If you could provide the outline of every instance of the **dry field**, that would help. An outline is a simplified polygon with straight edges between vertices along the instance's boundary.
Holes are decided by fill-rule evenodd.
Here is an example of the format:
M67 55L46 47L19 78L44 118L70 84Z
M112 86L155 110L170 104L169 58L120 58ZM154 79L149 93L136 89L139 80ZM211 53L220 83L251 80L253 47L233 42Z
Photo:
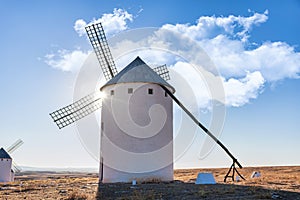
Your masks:
M228 169L201 169L175 170L175 181L168 183L163 183L155 181L144 183L139 183L133 187L130 183L98 184L97 174L36 172L24 172L17 176L16 181L11 183L0 183L0 199L31 199L90 199L292 199L300 199L300 166L292 167L249 167L238 171L246 178L246 181L234 182L229 181L226 183L222 182ZM195 179L199 172L212 172L218 184L212 185L194 185ZM259 171L262 177L256 178L249 178L253 171Z

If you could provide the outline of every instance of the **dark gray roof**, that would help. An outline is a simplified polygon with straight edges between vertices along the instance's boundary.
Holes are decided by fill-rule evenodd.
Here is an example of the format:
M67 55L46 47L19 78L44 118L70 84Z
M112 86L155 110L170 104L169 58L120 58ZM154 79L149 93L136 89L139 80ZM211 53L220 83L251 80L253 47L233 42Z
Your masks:
M146 83L155 83L161 85L167 86L173 90L172 92L175 92L175 89L168 83L155 72L139 57L138 57L129 64L120 72L114 77L101 87L101 91L105 86L111 85L119 83L133 83L137 82Z
M12 159L11 158L7 152L2 148L0 150L0 158L8 159Z

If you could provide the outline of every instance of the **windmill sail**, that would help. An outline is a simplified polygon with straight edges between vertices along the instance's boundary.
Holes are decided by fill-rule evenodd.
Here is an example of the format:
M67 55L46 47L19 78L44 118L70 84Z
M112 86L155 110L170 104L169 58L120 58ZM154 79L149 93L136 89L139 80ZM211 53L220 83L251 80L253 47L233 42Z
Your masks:
M109 48L103 27L101 23L97 23L99 24L93 24L85 27L88 36L93 47L98 60L102 69L104 75L107 81L111 79L113 77L118 73L112 56L111 52Z
M20 173L22 170L13 160L12 170L16 173Z
M159 66L155 68L153 68L153 72L154 71L165 80L167 81L170 80L169 72L167 66L165 65L161 65L163 66Z
M100 93L96 92L80 99L72 104L50 113L50 115L57 126L61 129L90 114L101 107L101 98L97 97ZM99 24L92 24L85 27L88 36L96 54L97 58L99 62L106 80L110 80L118 73L111 53L108 44L102 24L98 23ZM168 68L164 65L153 69L156 73L166 80L170 80Z
M67 106L53 112L49 114L60 129L71 124L76 121L90 114L100 108L102 104L101 103L100 92L97 92L90 94Z
M76 121L90 114L95 111L101 107L101 99L99 96L100 92L96 92L86 96L77 101L72 104L50 113L50 115L59 128L60 129L71 124ZM118 73L111 53L106 38L101 22L97 24L92 24L85 27L88 36L96 54L97 58L99 62L106 80L110 80L112 78Z
M19 139L9 147L7 148L7 152L11 154L13 152L18 148L24 143L21 139Z

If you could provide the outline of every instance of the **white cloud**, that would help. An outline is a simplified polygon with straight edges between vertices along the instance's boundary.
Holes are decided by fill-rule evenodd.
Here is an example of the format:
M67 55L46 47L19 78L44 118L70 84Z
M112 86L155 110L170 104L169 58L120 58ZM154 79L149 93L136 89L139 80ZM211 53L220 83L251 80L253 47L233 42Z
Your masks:
M123 37L122 41L116 43L111 46L112 52L123 66L130 62L129 59L134 58L133 54L138 54L146 61L151 63L151 60L156 60L152 64L167 64L180 74L184 75L191 83L192 87L197 86L193 90L197 92L201 89L201 94L197 94L199 99L199 105L203 108L208 106L210 100L216 100L224 103L228 106L243 106L259 96L266 83L273 83L288 78L299 78L300 66L300 53L295 51L293 47L284 42L264 42L253 47L249 41L251 30L256 26L260 25L268 20L268 10L263 13L256 13L252 12L249 17L232 15L225 17L207 16L203 16L198 19L195 24L166 24L156 30L154 34L146 35L148 29L135 31L135 35L128 35L131 37ZM126 23L133 20L133 16L126 11L121 9L114 9L113 13L103 15L98 19L93 19L90 23L102 21L106 34L112 35L128 28ZM46 56L47 63L52 66L67 71L71 71L79 67L75 63L80 61L88 54L79 50L73 51L59 51L58 55L50 54ZM216 89L213 84L220 79L223 84L225 95L225 101L221 97L214 97L210 96L209 91L204 91L206 87ZM75 22L74 28L80 36L85 34L84 28L88 23L81 19ZM200 73L205 77L202 80L196 77L194 71L185 66L187 61L192 65L203 67ZM205 78L213 81L207 81L205 88L202 82ZM171 55L171 53L182 56L179 58ZM146 49L135 51L142 48ZM217 69L220 74L216 73Z
M197 100L198 107L203 108L210 108L211 93L210 89L206 83L204 79L205 79L204 76L209 76L206 71L202 71L200 76L190 63L179 61L175 63L175 65L170 68L171 70L170 72L171 80L169 81L172 86L175 87L177 96L179 95L182 102L184 102L185 106L189 105L192 97L192 94L186 93L184 93L187 89L187 84L190 87ZM183 79L182 81L183 77L186 83L184 85ZM197 109L196 110L199 108L191 108L191 110ZM177 93L182 93L185 95L181 95ZM176 73L175 75L173 71L173 69Z
M85 30L85 26L87 26L87 24L83 19L79 19L75 21L74 28L76 32L77 32L80 37L86 34Z
M247 73L246 77L239 79L231 78L228 80L223 79L223 83L226 96L226 105L237 107L241 106L247 103L249 103L250 99L255 99L262 90L265 81L263 77L259 71L255 71L257 72Z
M175 65L171 67L172 71L170 72L172 77L170 84L176 88L177 92L186 90L186 85L184 86L178 77L174 76L173 70L177 73L182 75L188 83L197 99L198 106L202 109L210 109L212 99L223 103L227 106L239 107L244 105L248 103L251 99L255 99L263 90L264 85L265 81L263 77L259 71L251 72L253 73L248 72L246 76L242 78L231 78L227 80L223 77L214 75L207 71L203 70L199 73L188 63L179 61ZM224 88L222 88L224 93L219 96L222 91L215 91L221 88L214 88L211 84L215 85L222 84ZM189 103L190 95L181 95L180 96L185 103Z
M253 68L259 69L266 80L272 82L281 80L287 78L299 78L300 68L300 53L295 51L294 47L291 46L284 42L266 42L257 48L251 51L245 51L246 57L244 61L252 64Z
M88 23L82 19L80 19L76 20L74 27L75 31L81 36L85 35L85 26L95 23L97 23L101 22L105 31L106 35L109 36L113 35L119 32L127 29L127 22L133 20L133 15L127 12L126 10L122 9L117 9L115 8L113 12L114 13L109 13L103 14L101 18L95 19Z
M59 69L63 71L75 71L79 70L83 63L86 59L90 52L90 51L85 52L78 49L78 50L71 51L65 50L60 50L55 54L47 54L45 57L45 62L50 66L54 68Z
M119 32L127 29L127 22L133 20L133 16L125 10L121 9L116 9L116 7L112 13L103 14L101 18L95 19L88 23L82 19L77 19L74 25L74 29L78 34L80 36L86 35L85 28L88 24L97 23L102 22L103 27L107 36L113 35ZM63 71L75 71L79 70L85 60L90 52L91 51L83 51L79 49L73 50L66 50L59 50L54 54L47 54L45 57L45 62L50 66L54 68L59 69Z
M187 58L193 55L196 59L189 59L196 65L201 66L210 72L209 68L202 60L203 56L195 56L194 50L201 51L198 46L202 47L214 63L223 78L223 82L227 106L241 106L248 103L252 99L257 98L266 82L273 83L288 78L299 78L300 68L300 53L295 51L293 47L284 42L266 42L259 44L253 49L249 41L251 29L256 26L267 21L268 17L268 10L261 14L255 13L248 17L235 16L221 17L210 16L200 17L194 25L188 24L175 24L177 25L168 24L164 25L158 32L156 40L159 41L170 48L172 43L177 45L178 49L185 49L185 52L176 51ZM189 38L194 42L189 42L185 37ZM178 41L184 41L181 45Z
M239 37L244 43L248 38L248 33L254 25L258 25L267 21L268 17L268 12L267 10L262 14L258 13L254 13L253 15L249 17L235 16L231 15L227 17L203 16L198 19L196 25L184 24L178 24L174 25L168 24L164 25L162 28L178 32L195 40L206 39L215 37L222 34L232 37Z
M227 78L230 77L241 77L246 75L248 70L249 72L260 71L262 75L269 83L287 78L298 78L300 70L300 53L295 51L293 47L283 42L266 42L256 48L251 50L247 50L245 45L240 40L232 40L223 35L221 35L209 40L198 41L209 55L216 65L221 74Z

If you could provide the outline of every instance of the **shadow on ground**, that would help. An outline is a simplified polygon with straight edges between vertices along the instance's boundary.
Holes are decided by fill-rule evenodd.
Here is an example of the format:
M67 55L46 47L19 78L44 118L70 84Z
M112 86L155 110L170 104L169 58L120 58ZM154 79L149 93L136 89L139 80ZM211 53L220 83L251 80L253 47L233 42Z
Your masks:
M300 199L300 193L287 191L266 189L258 186L249 186L230 184L201 185L197 185L193 183L186 183L179 181L175 181L167 183L150 183L138 184L134 186L128 183L98 184L98 189L96 199L171 199L232 199L291 199L295 200Z

